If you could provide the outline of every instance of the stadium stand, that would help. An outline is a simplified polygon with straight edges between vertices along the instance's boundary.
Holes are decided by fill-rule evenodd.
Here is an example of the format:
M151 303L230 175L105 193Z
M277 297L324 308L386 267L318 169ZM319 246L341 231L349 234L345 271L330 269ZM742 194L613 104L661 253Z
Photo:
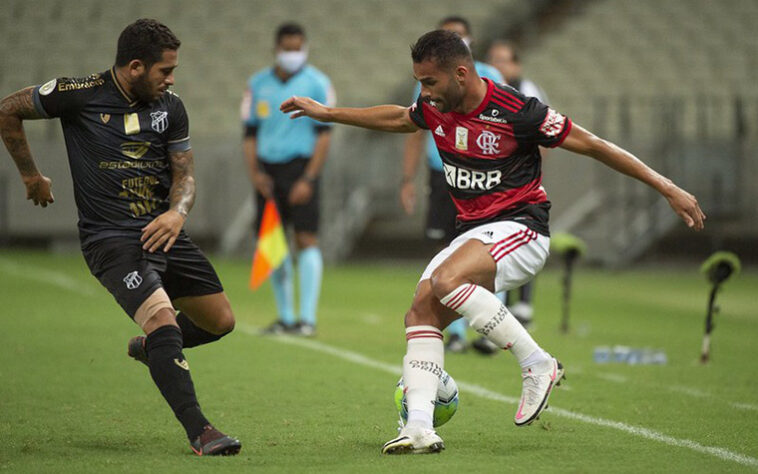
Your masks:
M751 0L637 0L554 1L482 0L462 3L458 0L291 0L274 2L263 0L126 0L114 3L95 0L3 0L0 4L0 91L4 93L57 76L78 76L101 70L112 64L117 34L137 17L154 17L167 23L183 41L175 89L189 109L199 184L198 202L188 225L194 235L224 242L225 249L249 248L249 206L244 204L250 188L244 176L240 144L239 103L244 84L251 72L272 63L272 30L282 21L293 20L309 25L312 64L330 74L341 106L360 106L386 102L409 103L413 83L407 46L444 15L461 14L469 18L481 46L547 14L555 4L571 2L576 6L558 22L542 29L525 47L525 71L545 89L556 107L582 124L631 149L651 163L680 179L695 179L696 191L720 203L714 183L703 183L692 177L710 169L702 150L716 150L728 165L719 168L721 188L742 190L735 205L748 227L758 234L758 213L752 205L758 197L750 185L758 174L748 152L758 133L758 99L753 76L758 67L758 3ZM396 199L402 137L338 127L324 181L324 240L331 243L324 253L333 258L347 255L366 225L379 239L400 234L412 239L421 235L423 208L412 218L402 217ZM639 235L664 235L675 223L662 225L657 213L629 218L639 230L610 235L606 231L618 225L600 211L617 217L634 208L661 208L660 204L633 183L622 184L587 160L556 153L546 161L546 183L555 204L553 215L557 227L583 228L597 237L589 252L604 262L629 244L602 246L609 241L640 242ZM29 207L10 159L0 160L0 196L9 196L0 203L0 234L73 238L75 213L59 126L51 121L27 126L34 150L44 169L54 178L58 210L54 215ZM625 253L625 262L639 255L649 244ZM646 232L653 221L661 231ZM627 188L622 196L610 192ZM569 182L561 177L576 176Z

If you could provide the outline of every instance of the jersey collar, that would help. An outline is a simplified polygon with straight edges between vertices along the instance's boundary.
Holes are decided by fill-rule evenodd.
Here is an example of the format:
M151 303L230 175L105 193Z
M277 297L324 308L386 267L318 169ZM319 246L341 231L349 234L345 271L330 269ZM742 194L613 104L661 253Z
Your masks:
M483 100L479 106L473 111L467 114L461 114L453 111L451 112L455 117L460 118L469 118L477 115L484 111L491 99L492 92L494 88L494 82L487 78L482 78L487 84L487 91Z
M116 87L122 96L128 103L130 107L132 107L137 104L137 101L130 96L122 87L119 81L115 72L115 67L111 67L110 71L113 81Z

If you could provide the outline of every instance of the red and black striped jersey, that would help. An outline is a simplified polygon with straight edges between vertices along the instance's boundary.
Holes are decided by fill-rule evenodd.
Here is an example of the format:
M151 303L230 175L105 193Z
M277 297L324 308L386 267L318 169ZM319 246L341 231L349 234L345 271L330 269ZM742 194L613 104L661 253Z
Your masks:
M542 185L541 158L539 146L556 147L564 141L572 126L571 120L534 98L525 96L510 86L495 83L485 78L487 90L484 100L473 112L464 115L454 112L442 113L429 101L420 96L410 108L410 118L421 128L431 130L442 159L446 179L451 196L458 210L457 218L459 230L464 231L486 222L502 220L515 220L544 235L549 235L548 218L550 203Z

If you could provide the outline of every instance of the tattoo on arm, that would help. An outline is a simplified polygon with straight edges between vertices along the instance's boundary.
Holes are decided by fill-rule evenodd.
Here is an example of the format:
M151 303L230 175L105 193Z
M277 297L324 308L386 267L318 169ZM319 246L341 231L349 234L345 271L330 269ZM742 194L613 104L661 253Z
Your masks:
M172 176L172 183L170 191L170 208L178 212L186 218L194 203L195 195L194 162L192 150L170 153L170 157Z
M33 101L33 87L28 87L6 97L0 101L0 134L22 177L29 178L40 174L31 154L22 123L23 120L36 119L42 118L35 108Z

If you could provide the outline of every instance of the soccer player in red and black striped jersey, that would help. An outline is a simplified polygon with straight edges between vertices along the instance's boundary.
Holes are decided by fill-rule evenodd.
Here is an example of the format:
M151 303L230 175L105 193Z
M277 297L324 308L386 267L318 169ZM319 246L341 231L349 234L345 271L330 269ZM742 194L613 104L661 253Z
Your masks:
M541 160L538 146L560 147L591 157L658 190L689 227L702 230L705 217L694 197L623 149L596 136L534 98L528 98L509 86L498 85L477 75L470 52L458 35L440 29L423 35L412 48L414 77L422 84L421 96L411 107L384 105L366 108L330 108L307 98L291 97L280 106L294 118L302 116L378 130L410 133L422 128L431 129L444 163L447 184L458 211L458 224L462 233L432 260L420 278L411 308L405 316L407 349L403 362L403 376L407 389L408 421L397 437L384 444L383 453L422 453L443 450L444 444L433 428L432 417L444 355L441 330L461 315L478 332L514 354L522 369L522 396L514 421L519 427L532 423L546 406L550 392L563 376L563 367L533 340L493 293L518 287L530 279L543 267L549 247L548 213L551 206L541 182Z

